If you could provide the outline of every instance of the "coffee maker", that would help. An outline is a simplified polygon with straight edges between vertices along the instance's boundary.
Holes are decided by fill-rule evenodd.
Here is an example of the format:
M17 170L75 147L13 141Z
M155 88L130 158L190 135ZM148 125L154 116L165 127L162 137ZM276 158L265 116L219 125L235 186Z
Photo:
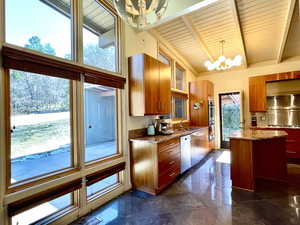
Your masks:
M167 135L175 133L173 132L175 131L170 128L170 123L167 121L170 119L169 116L159 116L159 119L156 119L156 134L160 134Z

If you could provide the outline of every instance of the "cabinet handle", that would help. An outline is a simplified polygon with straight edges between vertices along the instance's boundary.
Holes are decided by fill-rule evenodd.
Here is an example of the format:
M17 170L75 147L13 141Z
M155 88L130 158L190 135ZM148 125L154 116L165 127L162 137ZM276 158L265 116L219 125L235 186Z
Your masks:
M171 177L172 177L177 174L174 172L168 175Z
M293 152L287 151L287 153L292 154L296 154L298 152Z
M175 162L176 161L173 161L169 162L169 165L173 165Z

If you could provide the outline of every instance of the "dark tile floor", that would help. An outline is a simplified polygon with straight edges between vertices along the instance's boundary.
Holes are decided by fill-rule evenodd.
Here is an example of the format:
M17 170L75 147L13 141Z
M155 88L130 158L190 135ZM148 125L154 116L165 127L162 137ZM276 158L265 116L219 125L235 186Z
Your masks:
M216 162L221 152L217 151L209 156L206 160L196 167L186 173L175 183L160 195L154 197L138 192L129 192L112 201L101 208L95 211L86 217L77 221L72 225L182 225L289 225L300 225L300 208L293 207L294 200L300 193L300 186L286 185L281 185L269 183L262 183L259 192L254 193L233 189L231 189L230 170L230 165L225 163Z

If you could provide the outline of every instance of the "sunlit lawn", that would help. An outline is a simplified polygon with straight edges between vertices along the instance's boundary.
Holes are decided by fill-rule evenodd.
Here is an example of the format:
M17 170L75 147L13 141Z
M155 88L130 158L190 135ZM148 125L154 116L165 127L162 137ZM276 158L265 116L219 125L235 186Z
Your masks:
M31 154L49 151L61 148L70 143L70 126L68 118L63 120L50 121L31 125L27 125L17 126L14 130L12 134L12 154L11 158L13 158Z

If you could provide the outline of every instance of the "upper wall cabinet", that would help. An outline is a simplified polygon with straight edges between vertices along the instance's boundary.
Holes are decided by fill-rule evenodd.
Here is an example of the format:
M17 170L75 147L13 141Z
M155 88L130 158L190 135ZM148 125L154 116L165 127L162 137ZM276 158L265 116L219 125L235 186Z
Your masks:
M156 59L145 54L138 54L140 55L133 56L129 58L129 81L130 115L133 116L160 115L167 114L171 114L171 67L161 62Z
M209 111L208 104L208 100L212 100L214 96L214 88L213 83L207 80L198 80L200 81L190 82L189 85L189 89L190 111L190 121L191 125L198 126L209 126L208 109ZM200 104L200 108L195 108L195 107Z
M263 112L267 110L266 104L267 100L266 95L266 80L265 76L261 76L257 77L250 77L249 80L249 102L250 112Z
M267 99L266 92L267 94L266 85L267 82L288 80L299 79L300 79L300 71L292 71L294 72L289 72L273 74L261 76L251 77L249 79L249 104L250 112L263 112L267 111Z

